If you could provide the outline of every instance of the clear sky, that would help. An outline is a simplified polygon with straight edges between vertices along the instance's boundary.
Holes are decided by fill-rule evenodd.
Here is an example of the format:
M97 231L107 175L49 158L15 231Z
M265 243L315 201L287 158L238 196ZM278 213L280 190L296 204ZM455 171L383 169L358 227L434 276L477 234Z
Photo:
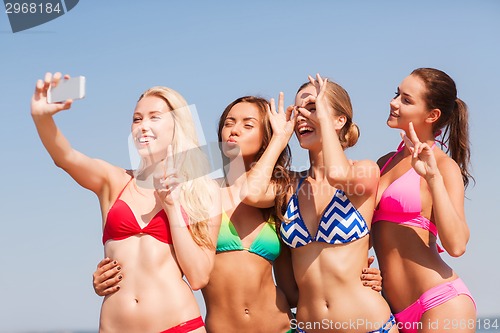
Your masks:
M66 329L97 329L101 299L92 292L91 276L103 254L99 205L94 194L80 187L63 171L55 167L39 140L30 115L29 103L36 79L42 78L46 71L58 71L87 77L87 98L74 103L73 109L56 115L56 121L75 148L89 155L126 168L130 166L127 142L135 102L143 90L154 85L165 85L178 90L198 111L207 141L216 141L217 120L224 107L237 97L250 94L273 97L283 90L287 104L292 104L295 91L308 75L319 72L344 86L352 98L356 121L361 129L360 142L347 153L353 159L376 159L396 147L399 142L399 134L385 125L389 110L389 103L399 82L416 67L434 67L444 70L456 80L460 97L469 105L473 171L477 184L467 190L466 210L471 236L466 253L460 258L443 257L466 282L477 302L479 315L500 315L500 291L496 282L500 274L498 259L499 214L494 211L499 202L498 152L496 132L500 123L498 80L500 73L500 2L495 0L345 1L138 1L108 0L104 1L82 1L68 13L50 22L24 32L12 33L5 12L0 13L0 109L5 127L0 132L3 145L0 163L2 173L0 223L0 332ZM295 168L307 168L307 157L294 142L292 146Z

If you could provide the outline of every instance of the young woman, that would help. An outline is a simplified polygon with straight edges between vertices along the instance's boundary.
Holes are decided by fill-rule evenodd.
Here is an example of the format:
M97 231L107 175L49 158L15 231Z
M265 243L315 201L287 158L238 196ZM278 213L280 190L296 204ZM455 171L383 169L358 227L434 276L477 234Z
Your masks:
M470 154L466 103L458 98L455 83L445 72L431 68L418 68L401 82L390 104L390 111L387 126L405 131L404 140L396 152L389 153L379 160L382 174L377 196L378 206L373 219L373 242L384 278L384 295L395 314L401 332L430 332L451 330L455 332L475 332L476 313L474 300L464 283L439 255L441 249L436 242L438 232L443 247L451 256L458 257L464 253L469 237L469 232L464 213L464 188L471 177L468 168ZM436 138L444 127L451 158L435 145Z
M198 148L195 130L187 104L180 94L171 89L163 87L153 87L140 96L134 111L132 125L132 134L142 161L139 169L133 171L125 170L101 160L93 159L73 149L54 122L53 117L59 111L69 109L72 101L53 104L47 103L47 91L50 86L57 86L61 78L60 72L53 75L47 73L44 80L38 80L31 104L31 113L41 140L57 166L64 170L83 187L92 191L98 196L102 213L104 250L106 256L116 258L128 273L127 278L121 285L121 293L104 298L101 311L100 333L115 332L205 332L199 309L190 287L198 290L206 285L214 263L216 237L220 226L220 198L217 185L206 177L199 177L208 165ZM190 286L183 279L184 275Z
M282 245L276 232L277 226L276 222L283 217L280 210L275 211L273 206L281 207L285 195L279 196L269 206L261 208L247 205L240 201L240 193L248 173L269 144L273 135L268 113L269 103L260 97L246 96L237 99L228 105L220 117L218 129L218 136L226 167L224 180L220 180L223 212L222 223L217 242L217 253L214 266L208 285L202 290L207 309L206 322L208 332L213 333L240 332L292 332L290 325L291 316L290 307L296 307L297 295L288 249ZM118 264L107 259L99 264L99 268L94 274L94 284L97 294L106 295L119 289L118 282L123 275ZM284 195L288 183L287 169L290 161L289 149L286 144L281 150L276 163L272 165L271 183ZM380 288L380 281L377 269L370 269L365 276L373 280L366 282L369 287ZM273 282L273 266L278 287Z
M312 79L300 87L295 98L295 107L289 107L285 113L283 105L283 93L280 97L277 112L272 101L270 114L274 135L264 154L248 175L248 184L242 193L245 202L251 205L266 205L273 201L280 190L270 183L269 166L274 164L278 157L277 152L281 151L295 131L301 147L309 151L310 168L307 172L294 174L291 189L287 194L286 214L279 230L284 242L290 247L294 274L299 294L295 327L302 331L315 332L398 332L389 307L381 295L363 287L359 278L359 272L365 266L369 245L369 229L374 207L379 174L377 164L369 161L349 162L344 153L344 149L355 144L359 134L357 126L352 122L352 109L348 93L337 84L324 80L318 75L316 80Z

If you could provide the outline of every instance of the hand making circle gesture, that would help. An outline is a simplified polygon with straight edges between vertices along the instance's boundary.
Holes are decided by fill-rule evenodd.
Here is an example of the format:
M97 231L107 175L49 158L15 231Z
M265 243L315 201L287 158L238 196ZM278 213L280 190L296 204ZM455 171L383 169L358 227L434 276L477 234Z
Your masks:
M321 125L321 121L329 117L334 114L334 113L330 106L326 97L325 92L327 88L328 78L323 79L318 72L316 75L316 79L309 75L308 78L311 84L316 88L317 96L310 95L303 99L302 104L298 106L298 110L302 115L310 120L313 124L317 125ZM315 107L307 109L306 106L314 103Z

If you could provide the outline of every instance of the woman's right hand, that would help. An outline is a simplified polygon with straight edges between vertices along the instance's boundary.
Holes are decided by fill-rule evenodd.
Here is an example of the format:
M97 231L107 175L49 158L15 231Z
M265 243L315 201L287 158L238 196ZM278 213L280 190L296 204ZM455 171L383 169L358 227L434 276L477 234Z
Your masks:
M293 114L295 107L290 105L285 112L284 107L284 96L283 92L280 92L278 102L278 110L276 110L275 100L272 97L270 100L270 107L268 107L267 111L269 119L273 133L273 137L278 137L283 139L287 143L293 134L295 128L296 118Z
M122 280L123 276L121 272L121 267L116 260L113 260L109 258L105 258L99 262L96 270L93 274L93 285L95 293L100 296L106 296L112 294L116 292L120 289L120 285L118 283Z
M54 87L57 86L62 77L61 73L58 72L53 75L50 73L45 74L44 80L37 80L35 91L32 97L31 104L31 113L33 117L42 116L52 116L58 112L62 110L66 110L70 108L73 100L67 100L62 103L48 103L47 96L48 90L50 86ZM69 75L65 75L64 78L66 80L70 78Z

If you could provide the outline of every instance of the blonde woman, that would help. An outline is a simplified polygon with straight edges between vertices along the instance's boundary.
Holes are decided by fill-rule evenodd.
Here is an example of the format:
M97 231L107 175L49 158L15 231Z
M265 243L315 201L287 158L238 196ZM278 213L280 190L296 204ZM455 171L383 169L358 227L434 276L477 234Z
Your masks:
M207 164L198 148L195 130L186 101L174 90L164 87L153 87L142 94L134 110L131 131L142 162L137 170L126 170L101 160L91 158L73 149L54 122L53 116L60 111L69 109L73 101L51 104L47 103L47 91L50 86L57 86L62 77L60 73L46 73L44 80L38 80L31 104L31 113L41 140L57 166L64 170L83 187L89 189L98 196L102 213L103 239L105 256L116 258L128 272L127 278L121 285L121 292L104 298L101 311L99 333L118 332L122 333L133 332L205 332L203 320L191 289L200 289L206 285L214 263L216 239L220 224L220 210L221 204L218 186L205 176ZM183 279L184 275L189 285Z
M279 227L278 221L283 219L283 213L274 209L281 206L284 196L278 197L270 207L259 208L244 204L240 199L239 194L245 179L252 166L259 160L272 138L273 134L268 112L269 102L262 98L254 96L245 96L236 99L227 106L219 119L218 136L225 167L225 178L221 179L222 221L217 243L217 251L214 268L207 286L202 289L207 311L206 318L206 328L209 333L221 333L232 332L291 333L296 331L291 326L293 318L290 309L297 305L297 292L291 265L289 249L283 245L276 231ZM128 278L128 273L119 269L120 265L119 261L107 259L102 261L94 275L94 285L96 293L103 296L118 291L120 284ZM288 182L287 171L290 161L290 153L287 145L274 165L271 181L276 188L280 188L283 195ZM380 275L378 270L366 268L368 274L364 274L366 287L380 289ZM276 284L273 278L273 270Z

